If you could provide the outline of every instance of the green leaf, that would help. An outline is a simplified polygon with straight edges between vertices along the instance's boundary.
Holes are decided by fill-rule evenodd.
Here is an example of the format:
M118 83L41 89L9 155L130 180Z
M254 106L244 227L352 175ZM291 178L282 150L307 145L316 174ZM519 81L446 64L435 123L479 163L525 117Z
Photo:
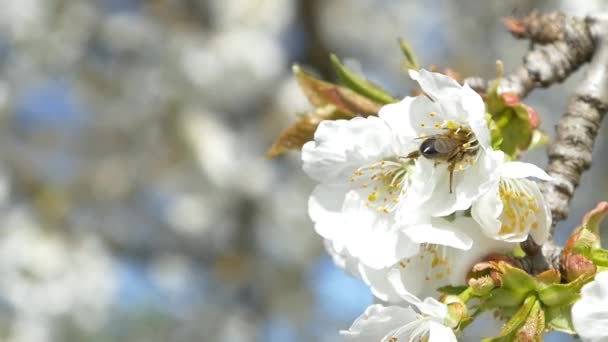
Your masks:
M488 298L484 304L484 307L491 308L496 308L515 307L520 306L525 299L529 292L518 292L507 289L501 288L497 288L492 290Z
M502 274L502 288L507 289L515 290L521 293L526 293L536 288L536 282L533 277L521 269L516 267L511 266L505 263L500 263L500 267Z
M520 100L514 94L498 94L498 86L499 82L495 82L488 91L486 98L486 107L495 125L492 134L492 143L494 148L498 147L503 151L512 159L516 159L519 154L530 147L532 140L534 130L530 121L530 117L528 111L528 107L518 101Z
M468 289L468 287L466 286L454 286L449 285L438 288L437 291L438 291L445 294L452 295L458 295Z
M369 115L377 113L382 106L382 104L374 101L347 88L324 81L320 80L309 74L304 72L298 65L294 65L293 70L300 87L311 104L316 107L324 107L328 105L334 105L338 111L347 114L351 114L351 117L363 114Z
M498 336L490 338L483 339L482 342L508 342L513 341L513 336L517 331L524 323L527 319L533 307L537 304L537 300L534 295L530 295L524 300L523 304L520 308L511 318L505 325L501 331Z
M591 259L595 265L603 267L608 267L608 251L607 251L603 249L596 249L591 252Z
M406 59L406 63L405 66L408 70L409 69L419 70L420 68L412 48L411 47L405 40L400 38L399 41L400 48Z
M498 150L503 142L503 138L500 130L496 122L492 119L492 115L490 113L486 113L486 118L490 132L491 136L491 145L494 150Z
M546 287L539 291L538 290L539 298L544 305L551 306L556 306L565 305L574 302L578 297L578 291L574 289L570 284L553 284Z
M375 102L383 104L388 104L397 102L397 100L392 97L382 88L378 85L353 72L342 64L336 55L332 54L330 57L332 63L337 73L340 82L350 89L366 97Z
M571 315L571 305L567 305L563 306L558 306L545 308L545 319L547 327L554 330L565 333L574 335L576 333L573 326Z
M486 302L487 307L502 307L519 306L530 293L536 289L536 280L530 275L521 269L504 262L500 262L496 264L497 271L500 271L501 287L496 289L492 290Z
M517 110L507 109L501 114L502 118L507 118L509 122L500 128L502 137L502 142L499 148L505 153L513 158L517 157L521 151L525 150L530 144L532 136L529 119L526 114L525 118L517 114Z
M514 337L514 341L519 342L542 342L542 338L545 325L545 315L543 310L539 301L535 301L523 325L519 327Z
M576 279L566 284L554 284L544 287L538 291L539 298L544 305L549 306L561 306L573 303L575 301L579 298L580 288L593 279L594 275L581 275Z

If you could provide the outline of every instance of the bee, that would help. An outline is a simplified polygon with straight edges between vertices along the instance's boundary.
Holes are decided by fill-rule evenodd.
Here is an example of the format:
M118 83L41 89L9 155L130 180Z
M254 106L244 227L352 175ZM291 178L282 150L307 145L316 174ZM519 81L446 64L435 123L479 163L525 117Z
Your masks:
M425 138L422 142L417 153L427 159L438 161L444 161L448 163L449 179L449 192L452 193L453 174L457 163L463 160L466 155L474 153L477 149L476 143L474 146L470 143L469 134L464 134L453 132L450 133L433 135Z

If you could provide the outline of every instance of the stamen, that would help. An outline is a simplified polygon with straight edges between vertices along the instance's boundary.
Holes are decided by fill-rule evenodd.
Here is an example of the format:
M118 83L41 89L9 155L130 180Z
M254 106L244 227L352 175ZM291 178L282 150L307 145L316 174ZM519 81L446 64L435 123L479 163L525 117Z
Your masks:
M499 233L503 235L526 232L529 228L536 229L540 226L536 219L536 215L540 210L537 202L529 186L529 180L503 178L500 182L499 189L499 195L504 206L503 212L501 218L502 226Z
M364 189L371 188L371 192L367 193L366 206L374 209L378 212L387 214L393 211L400 201L400 197L405 196L409 182L406 175L413 165L413 161L407 158L395 157L397 158L383 159L376 163L370 164L359 168L354 172L355 176L350 177L350 181L354 188L360 188ZM380 200L382 205L375 204Z

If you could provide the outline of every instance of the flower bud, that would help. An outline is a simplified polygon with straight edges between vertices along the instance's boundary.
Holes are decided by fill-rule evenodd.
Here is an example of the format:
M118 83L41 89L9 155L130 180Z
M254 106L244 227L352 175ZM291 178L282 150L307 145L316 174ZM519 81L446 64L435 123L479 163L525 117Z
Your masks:
M569 282L574 280L582 275L586 275L590 276L596 273L597 269L596 264L604 264L608 251L601 248L601 240L599 226L605 215L608 214L608 202L600 202L595 208L586 214L583 220L582 225L575 229L567 241L562 252L560 259L560 266L564 273L564 278Z
M474 295L480 297L485 296L491 292L495 288L500 286L500 278L494 279L489 275L487 276L482 276L478 278L471 278L468 283L468 284L472 289Z
M573 254L566 258L564 263L561 265L564 269L564 277L567 282L571 282L581 276L590 276L594 275L597 271L597 267L591 260L580 254Z
M449 327L454 328L458 327L462 321L468 317L468 311L466 305L458 296L452 295L443 295L440 300L443 303L447 305L448 310L448 314L444 322L445 325Z

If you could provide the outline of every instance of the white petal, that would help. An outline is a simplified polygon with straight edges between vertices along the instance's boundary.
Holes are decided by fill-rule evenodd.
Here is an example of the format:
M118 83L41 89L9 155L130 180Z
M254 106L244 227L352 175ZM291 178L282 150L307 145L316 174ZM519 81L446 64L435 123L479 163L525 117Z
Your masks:
M466 250L470 249L473 244L473 240L464 232L457 227L451 225L451 223L443 220L434 220L433 223L410 226L403 230L403 233L413 241L417 243L423 244L423 243L447 246L459 249Z
M504 160L504 154L500 151L487 151L481 148L476 163L463 171L454 171L452 185L453 193L448 192L450 188L449 181L449 173L446 165L438 165L435 177L438 179L433 192L433 196L425 206L433 209L432 215L437 217L442 216L446 216L456 211L468 209L476 199L488 191L498 177L497 170Z
M409 121L412 129L416 131L418 135L426 135L428 136L442 133L442 129L437 127L436 125L442 125L445 119L443 115L442 108L424 96L418 96L412 101L410 106Z
M418 309L424 314L433 317L442 322L447 316L448 312L447 305L438 301L438 300L432 297L427 297L421 303L417 305Z
M334 240L340 238L344 231L344 217L342 213L343 202L345 198L347 190L346 186L341 184L321 184L316 186L308 201L308 210L310 218L315 224L315 229L319 235L327 239Z
M498 177L497 170L500 165L504 162L504 153L501 151L482 150L479 151L479 156L477 161L474 165L462 172L457 172L454 176L454 187L459 205L456 206L457 210L463 210L469 208L473 201L489 190L496 181Z
M379 269L373 269L361 263L358 263L357 276L361 278L370 288L373 295L382 301L390 303L396 303L402 301L401 297L394 289L390 283L387 276L388 274L389 268Z
M546 242L549 237L551 227L552 223L552 215L549 206L540 190L538 186L535 182L528 180L525 181L529 183L528 187L540 209L535 216L537 226L532 226L530 233L533 239L537 244L542 245Z
M403 260L388 273L388 277L396 292L406 300L412 296L420 298L427 297L434 297L438 295L437 288L447 285L463 285L465 276L474 264L480 261L490 253L510 252L516 244L488 238L474 220L468 217L457 217L452 223L456 228L467 233L475 242L469 250L462 250L449 247L427 246L422 248L419 255Z
M450 249L451 253L448 258L451 260L451 276L452 285L464 284L464 276L470 271L472 266L480 261L492 253L508 253L512 251L518 243L492 239L488 237L481 229L476 221L469 217L459 217L454 221L457 226L466 231L473 241L475 241L471 249L466 251L454 249Z
M379 304L375 304L368 307L362 315L356 319L348 331L339 331L344 341L358 341L363 342L378 341L382 341L390 339L391 333L410 322L417 320L415 311L409 307L390 306L386 307Z
M448 76L438 73L432 72L422 69L418 72L413 70L409 70L409 74L412 79L418 82L423 91L434 100L445 98L455 97L458 96L461 90L461 86L455 80Z
M403 261L398 266L393 268L388 271L388 279L396 293L404 300L410 302L414 302L416 297L427 297L440 295L436 289L450 284L449 274L447 272L447 267L440 265L437 267L432 267L434 255L428 254L422 254ZM437 274L442 274L438 278Z
M347 247L352 255L363 263L372 268L379 269L393 265L401 259L412 255L417 251L418 245L404 236L400 231L395 228L394 215L390 214L378 213L376 210L368 208L365 201L360 193L356 191L350 191L345 198L343 210L346 228L349 233L347 237Z
M382 301L391 303L402 302L401 298L392 287L387 278L388 268L382 269L373 269L361 263L348 252L348 250L335 241L324 240L324 245L327 251L336 265L352 275L363 280L370 288L373 295Z
M379 112L378 115L381 119L385 121L392 131L405 138L409 138L414 137L416 133L411 126L410 119L409 121L411 103L416 99L413 97L406 97L398 103L388 104L382 107Z
M319 181L334 181L338 179L347 181L352 171L357 167L364 165L371 160L376 161L387 155L390 155L393 143L393 137L390 129L386 123L378 117L371 116L367 118L356 117L350 120L328 120L321 122L315 133L314 140L306 143L302 149L303 169L310 177Z
M499 218L503 210L504 206L499 193L499 182L495 182L490 189L473 203L471 213L472 216L477 222L488 237L500 239L500 231L502 224Z
M395 213L398 226L403 227L428 222L434 211L432 207L425 204L432 198L436 184L439 179L435 174L441 170L434 167L432 161L420 158L411 170L411 183L408 189L407 195L402 201L400 210Z
M552 179L545 171L533 164L521 162L514 161L505 163L500 167L500 172L502 177L513 178L521 178L534 177L543 180L548 181Z
M572 306L572 320L576 331L583 341L596 342L603 342L608 341L608 272L601 272L596 275L595 280L582 287L581 294L581 298Z
M468 86L465 84L462 88L460 99L462 102L462 106L467 115L468 124L482 147L486 148L490 148L490 133L486 117L486 113L485 104L481 96Z
M456 342L457 339L452 329L440 323L431 321L429 328L430 332L429 333L429 342Z

